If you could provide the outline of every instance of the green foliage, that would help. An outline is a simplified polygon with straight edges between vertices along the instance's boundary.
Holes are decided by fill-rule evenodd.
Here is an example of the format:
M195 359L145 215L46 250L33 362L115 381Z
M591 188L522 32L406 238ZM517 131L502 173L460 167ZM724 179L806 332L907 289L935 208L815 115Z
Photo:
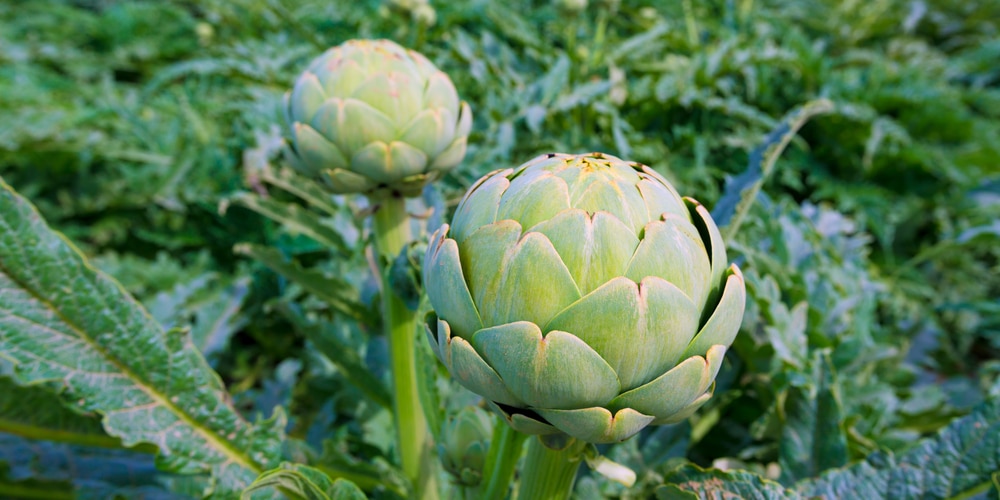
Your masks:
M817 478L799 482L793 490L742 471L705 470L691 464L665 474L665 484L656 490L656 498L675 500L690 498L781 498L965 498L979 494L989 489L1000 467L1000 460L996 452L1000 447L1000 402L993 401L979 406L971 415L957 420L933 438L924 440L900 456L879 452L850 467L830 470Z
M205 485L187 484L157 469L152 456L119 449L99 448L30 440L3 433L0 437L0 494L7 498L120 498L189 499L198 497L198 488L204 489Z
M185 332L178 330L164 331L113 279L96 270L61 235L50 230L30 204L0 180L0 211L5 217L0 229L0 289L5 297L0 318L0 350L14 363L14 381L20 385L55 384L64 402L76 410L103 414L103 428L127 447L147 443L157 446L161 460L173 470L211 472L218 482L213 488L222 495L247 485L255 473L274 460L280 448L282 416L253 427L228 405L223 386Z
M984 492L995 486L996 475L1000 468L1000 459L997 455L1000 442L1000 401L994 400L979 406L969 415L950 424L933 438L924 440L899 456L877 453L848 468L831 470L818 478L800 483L796 489L805 497L827 496L837 498L855 496L869 498L963 498Z
M748 280L747 316L717 381L714 398L686 423L647 431L601 452L638 472L631 490L589 472L579 477L576 493L580 498L687 498L691 495L952 497L999 489L995 461L988 456L1000 387L1000 138L1000 3L993 0L872 1L782 0L685 2L593 1L575 14L535 1L431 2L435 23L419 22L400 2L292 0L121 1L115 0L0 1L0 177L39 208L37 214L7 188L0 190L0 277L0 345L0 496L168 498L235 495L262 472L288 462L276 477L325 490L327 483L302 465L351 481L374 498L406 497L409 487L395 463L386 341L381 334L378 284L364 200L327 195L320 186L293 174L281 157L281 97L308 62L324 49L351 38L386 37L421 51L450 76L475 115L466 161L408 205L416 235L437 229L474 179L496 168L513 166L540 153L602 151L648 164L710 208L741 215L726 243ZM421 393L438 424L478 400L440 377L439 366L426 364ZM409 305L427 311L412 278L419 275L416 250L397 257L392 283L410 288ZM816 101L833 105L800 127L783 128L792 111ZM753 167L779 136L789 141L766 169ZM288 422L247 423L279 406L288 409ZM133 480L111 474L124 461L136 465ZM173 422L187 439L163 439ZM157 418L135 418L143 401ZM963 443L976 452L950 462ZM236 475L209 479L212 470L233 469ZM38 218L80 246L78 253ZM247 457L227 465L227 450ZM114 380L116 393L99 391Z
M294 500L363 500L367 498L354 484L344 479L332 480L320 470L298 464L283 463L280 468L265 472L248 488L244 492L241 498L247 499L270 498L288 498ZM272 497L260 495L270 490L278 495Z

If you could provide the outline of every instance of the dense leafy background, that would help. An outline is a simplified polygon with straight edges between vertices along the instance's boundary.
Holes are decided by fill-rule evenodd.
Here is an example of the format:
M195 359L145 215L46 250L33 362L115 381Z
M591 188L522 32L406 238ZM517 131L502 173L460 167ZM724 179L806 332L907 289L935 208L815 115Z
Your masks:
M377 287L368 263L363 199L328 197L285 175L280 159L280 98L309 60L325 48L355 37L387 37L424 52L451 76L475 114L468 160L410 208L431 215L418 225L435 227L478 175L547 152L604 151L651 165L708 206L758 179L762 192L729 244L748 279L748 313L713 400L688 423L645 431L638 438L601 451L639 471L639 484L629 492L597 476L582 477L576 488L580 498L684 495L661 485L718 474L680 465L748 470L768 478L776 493L809 495L834 486L800 481L818 477L876 477L888 463L917 463L912 446L975 408L996 428L1000 378L1000 6L998 0L735 0L659 2L595 1L576 14L547 1L437 2L434 25L418 24L404 2L279 0L131 1L105 0L6 0L0 11L0 177L33 202L44 217L143 303L162 328L190 328L191 340L225 381L235 407L251 421L287 407L289 441L280 460L306 463L331 476L349 478L370 494L393 498L406 490L391 460L391 417L387 409L384 339L378 334ZM116 491L129 498L203 491L194 479L157 475L147 454L126 478L100 473L125 455L90 415L62 414L54 395L31 393L55 420L24 431L18 406L0 400L0 457L0 496L30 490L101 497ZM821 97L832 101L831 111L806 123L767 176L744 175L752 152L792 109ZM425 384L439 423L474 398L445 381ZM69 444L25 440L68 426ZM25 470L26 448L47 468ZM0 386L17 390L0 364ZM84 475L74 462L97 464ZM965 492L932 490L931 498ZM401 265L399 286L412 275Z

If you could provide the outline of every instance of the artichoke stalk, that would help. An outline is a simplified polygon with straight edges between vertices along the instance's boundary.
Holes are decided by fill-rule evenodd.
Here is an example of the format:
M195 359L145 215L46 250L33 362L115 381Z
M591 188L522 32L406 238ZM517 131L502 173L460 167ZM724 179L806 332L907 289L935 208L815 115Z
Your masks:
M738 267L728 265L724 242L708 211L694 199L681 197L670 183L647 166L599 153L581 155L547 154L514 168L495 170L478 181L460 202L451 226L442 226L430 239L422 275L434 312L427 315L426 329L436 354L459 383L484 397L513 428L528 434L567 436L592 444L625 440L647 426L674 423L685 419L710 398L725 353L739 329L745 306L745 283Z
M414 498L436 498L437 494L430 434L417 387L415 348L417 328L415 314L393 290L384 262L393 260L412 239L405 198L419 194L424 186L458 164L464 156L472 119L468 104L461 102L451 80L422 55L386 40L352 40L332 48L313 60L284 99L289 141L285 151L288 162L301 174L322 182L328 191L335 194L356 193L366 195L375 209L373 220L375 247L380 265L383 321L390 344L398 451L402 468L414 487Z
M291 140L285 154L293 168L310 177L321 179L330 191L336 193L360 193L378 198L390 195L416 196L424 186L458 164L464 156L472 120L469 104L461 102L452 81L423 55L386 40L352 40L328 50L312 62L285 97L285 112Z

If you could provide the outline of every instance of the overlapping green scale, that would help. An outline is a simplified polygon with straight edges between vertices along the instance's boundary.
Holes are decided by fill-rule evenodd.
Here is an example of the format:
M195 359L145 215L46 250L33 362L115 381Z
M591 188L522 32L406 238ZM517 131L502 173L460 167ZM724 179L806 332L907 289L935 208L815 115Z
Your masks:
M289 127L289 163L300 172L320 180L334 193L356 192L376 197L397 194L408 196L418 194L422 187L459 163L464 157L472 121L469 106L460 100L452 81L423 56L387 40L352 40L329 50L311 63L285 98L286 117Z
M427 293L436 312L429 320L427 330L437 355L460 383L496 404L491 406L519 431L539 434L562 433L594 443L623 440L648 425L680 421L708 400L725 352L739 329L745 302L744 280L737 267L728 265L720 233L705 208L692 199L683 197L660 175L644 166L597 153L586 155L543 155L516 168L493 171L474 185L457 207L452 226L445 225L432 237L423 271Z

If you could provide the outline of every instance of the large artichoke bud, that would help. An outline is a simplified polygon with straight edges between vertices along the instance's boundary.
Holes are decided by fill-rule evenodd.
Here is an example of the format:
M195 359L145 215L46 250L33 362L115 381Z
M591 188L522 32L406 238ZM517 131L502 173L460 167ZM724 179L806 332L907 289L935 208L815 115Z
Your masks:
M314 60L298 79L292 91L286 95L286 116L292 141L288 156L293 167L309 176L323 179L332 192L375 195L397 193L407 196L417 195L424 185L458 164L464 156L472 119L468 103L461 102L449 77L422 55L387 40L353 40L330 49Z
M530 434L565 434L592 443L622 441L648 425L681 422L709 399L725 353L739 329L745 306L745 284L739 268L729 265L720 232L705 208L692 198L682 198L665 179L646 166L596 153L583 155L546 154L516 168L493 171L478 181L460 202L451 227L443 225L431 238L423 270L425 288L436 313L428 315L427 330L437 354L453 376L465 387L489 400L515 429Z

